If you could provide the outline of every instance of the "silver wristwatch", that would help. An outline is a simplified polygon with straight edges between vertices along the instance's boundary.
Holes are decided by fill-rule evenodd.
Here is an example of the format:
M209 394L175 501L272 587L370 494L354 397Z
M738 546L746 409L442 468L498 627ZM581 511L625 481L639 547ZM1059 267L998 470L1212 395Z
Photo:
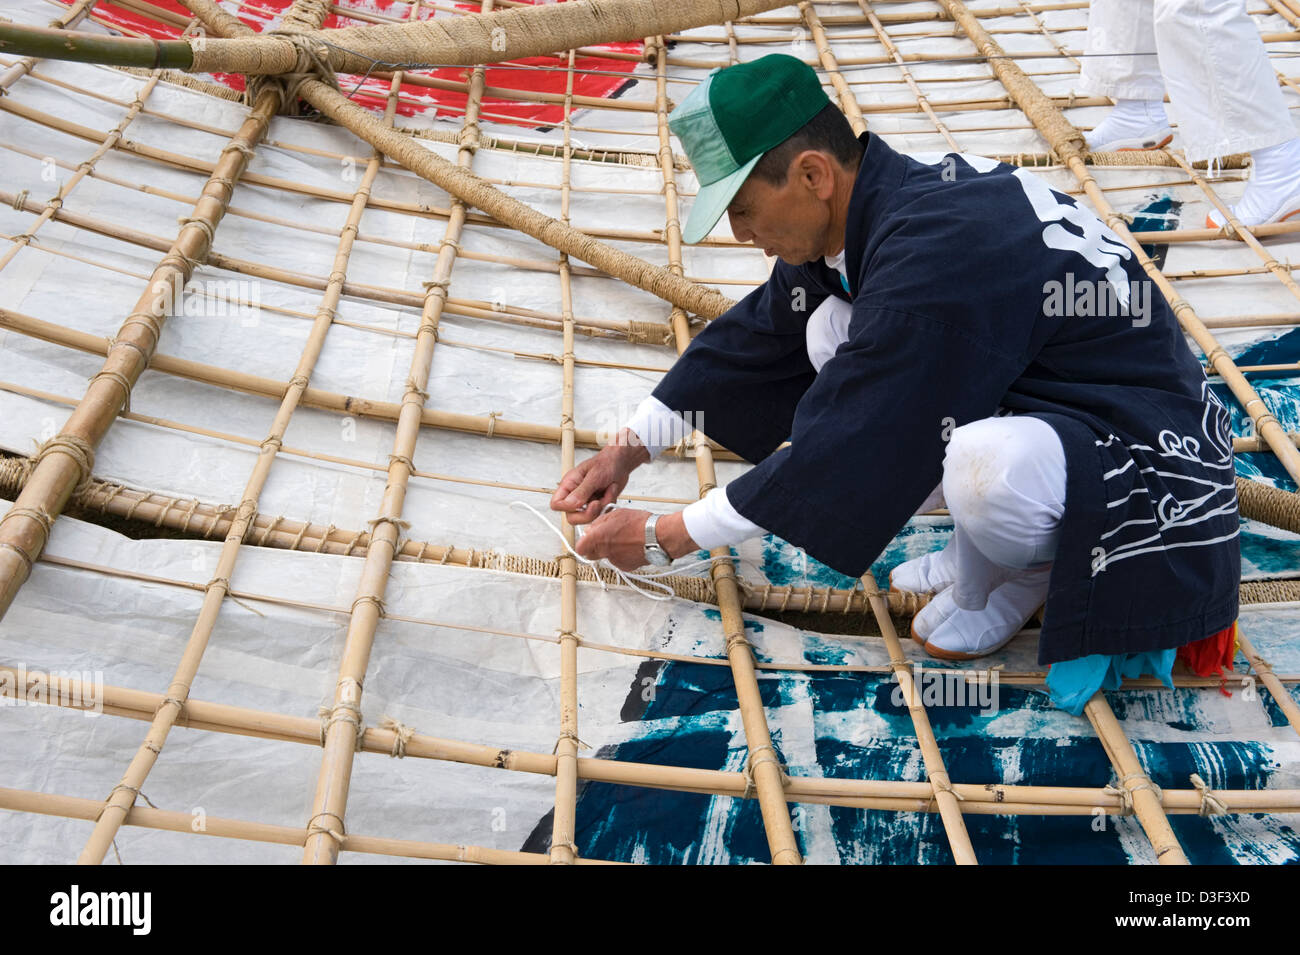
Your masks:
M671 559L665 550L658 542L655 530L656 523L661 515L652 514L648 519L645 525L645 540L644 544L646 563L657 566L665 566L671 564Z

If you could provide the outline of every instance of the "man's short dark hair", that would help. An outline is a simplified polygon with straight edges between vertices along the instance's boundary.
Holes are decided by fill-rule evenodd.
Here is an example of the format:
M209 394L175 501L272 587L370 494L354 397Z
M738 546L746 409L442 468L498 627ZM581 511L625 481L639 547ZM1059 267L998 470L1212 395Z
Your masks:
M846 117L834 103L829 103L809 121L784 141L765 153L750 173L750 177L755 177L772 186L784 185L790 165L795 156L807 149L821 150L830 153L843 168L853 168L863 154L863 148Z

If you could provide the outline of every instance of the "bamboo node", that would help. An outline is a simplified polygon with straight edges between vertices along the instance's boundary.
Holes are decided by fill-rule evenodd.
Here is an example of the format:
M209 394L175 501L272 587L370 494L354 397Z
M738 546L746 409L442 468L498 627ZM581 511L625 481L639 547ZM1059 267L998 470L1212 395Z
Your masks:
M1189 778L1192 784L1201 795L1201 802L1197 814L1203 817L1213 815L1227 814L1228 810L1226 804L1213 794L1209 786L1199 774L1192 773Z
M417 382L414 377L408 377L405 383L405 393L403 399L404 403L410 396L418 396L422 405L428 401L429 395L428 391L421 387Z
M394 744L389 758L404 758L406 753L406 747L409 741L414 734L414 729L389 716L384 716L379 723L380 727L391 731L395 734Z

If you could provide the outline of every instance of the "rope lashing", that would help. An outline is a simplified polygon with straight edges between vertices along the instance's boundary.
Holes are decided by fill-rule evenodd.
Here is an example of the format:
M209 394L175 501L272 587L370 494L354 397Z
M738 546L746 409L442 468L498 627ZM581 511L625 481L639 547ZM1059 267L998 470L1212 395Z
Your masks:
M247 87L246 101L251 106L265 89L279 87L281 98L281 111L289 115L298 115L298 104L301 87L309 81L320 81L335 91L342 93L337 77L328 61L328 48L321 42L291 29L268 31L266 35L291 42L296 49L297 58L293 70L278 76L261 75L250 77ZM287 21L282 25L292 27L293 23Z
M54 520L53 516L40 507L18 506L12 506L0 520L0 524L14 517L25 517L39 524L42 531L42 542L39 548L43 549L49 538Z
M48 454L56 452L62 453L72 458L78 466L80 476L73 493L81 492L90 485L95 456L94 448L88 441L76 435L66 434L58 434L38 446L37 452L34 456L33 468L38 467L40 463Z
M1118 786L1108 784L1102 791L1108 795L1118 796L1121 804L1121 810L1119 814L1123 816L1132 815L1134 811L1133 796L1138 791L1147 790L1153 793L1158 800L1163 800L1163 792L1142 770L1124 775L1119 781ZM1137 785L1130 785L1130 780L1138 780Z
M132 382L123 373L113 370L101 370L88 379L92 384L100 378L107 378L119 386L122 391L122 410L125 414L130 412L130 402L132 387Z
M324 811L312 816L306 828L308 837L314 834L326 835L333 839L340 848L345 844L346 836L342 818L335 813ZM338 823L337 829L328 827L317 822L323 815L333 817Z
M207 247L211 247L215 239L214 229L212 223L203 217L187 216L179 216L177 219L178 223L183 229L190 226L194 226L204 233Z
M385 715L381 720L379 726L383 729L389 730L395 734L394 744L390 753L390 758L404 758L406 754L406 747L415 732L414 728L406 725L391 717Z
M325 746L328 733L333 724L340 722L349 723L353 725L355 733L355 747L358 752L363 746L365 731L361 709L358 704L345 700L338 702L333 708L323 706L318 709L318 714L321 720L320 737L321 747Z
M391 524L398 532L399 539L402 531L409 529L411 525L409 521L390 515L381 515L366 522L371 531L372 539L375 531L376 525L383 523Z
M754 772L756 767L765 763L775 764L780 772L783 789L789 784L788 767L778 759L775 749L770 745L763 745L750 751L741 771L746 783L741 799L751 799L757 787ZM757 756L765 751L771 755Z
M1201 801L1197 814L1203 817L1213 815L1221 815L1229 813L1225 803L1213 794L1210 788L1203 778L1198 774L1190 774L1190 782L1201 795Z

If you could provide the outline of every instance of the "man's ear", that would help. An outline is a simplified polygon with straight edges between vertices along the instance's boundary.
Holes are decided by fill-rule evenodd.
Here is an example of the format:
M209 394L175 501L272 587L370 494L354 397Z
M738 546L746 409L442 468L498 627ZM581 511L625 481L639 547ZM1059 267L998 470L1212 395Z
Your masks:
M826 200L834 193L834 177L829 156L817 150L810 149L802 152L795 158L796 170L801 182L806 183L818 199Z

